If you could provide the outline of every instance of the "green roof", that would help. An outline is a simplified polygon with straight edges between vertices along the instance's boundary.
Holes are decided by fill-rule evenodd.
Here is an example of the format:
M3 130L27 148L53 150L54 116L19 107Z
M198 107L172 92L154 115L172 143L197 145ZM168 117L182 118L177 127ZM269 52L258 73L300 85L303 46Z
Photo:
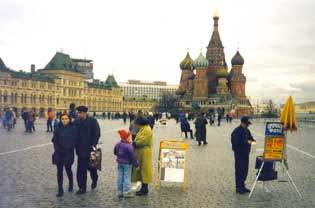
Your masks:
M91 88L106 89L111 90L111 86L109 86L105 83L101 82L103 83L88 83L88 87Z
M0 57L0 71L9 71L5 64L4 63Z
M55 75L49 74L41 74L37 72L33 73L28 73L23 71L19 71L19 72L11 70L10 72L12 77L15 78L29 80L39 81L46 82L54 83L57 78Z
M46 65L45 69L53 70L62 69L67 70L76 71L75 66L72 60L68 54L60 53L61 52L56 52L55 56L52 58L50 62Z
M107 80L106 78L105 84L111 87L119 87L113 75L108 75Z

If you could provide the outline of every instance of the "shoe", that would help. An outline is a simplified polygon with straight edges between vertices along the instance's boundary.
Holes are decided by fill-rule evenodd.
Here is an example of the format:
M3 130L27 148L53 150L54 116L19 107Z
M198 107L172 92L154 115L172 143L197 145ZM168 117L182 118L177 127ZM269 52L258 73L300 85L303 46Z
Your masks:
M117 194L118 198L122 198L124 196L122 192L120 192Z
M250 193L252 191L248 189L249 188L244 187L243 189L245 193Z
M73 192L73 184L69 184L68 191L69 192Z
M144 196L148 194L148 190L144 190L142 191L136 192L136 195L139 196Z
M204 141L203 145L207 145L209 143L205 142Z
M201 142L198 142L198 145L201 146Z
M135 196L133 192L131 191L125 193L124 192L123 197L128 198L133 198Z
M244 189L236 189L236 193L241 194L245 194L246 193Z
M91 185L91 189L95 189L97 186L97 181L93 181Z
M57 197L62 197L64 193L63 190L59 190L56 196Z
M85 192L87 191L83 189L79 189L76 193L76 195L79 195L87 193Z

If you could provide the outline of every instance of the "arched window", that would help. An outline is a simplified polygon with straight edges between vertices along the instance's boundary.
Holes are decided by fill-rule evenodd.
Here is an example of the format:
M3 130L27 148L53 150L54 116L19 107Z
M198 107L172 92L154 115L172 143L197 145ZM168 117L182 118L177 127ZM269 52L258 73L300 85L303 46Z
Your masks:
M8 100L7 96L7 92L5 90L4 94L4 98L3 99L4 103L7 103L7 98Z

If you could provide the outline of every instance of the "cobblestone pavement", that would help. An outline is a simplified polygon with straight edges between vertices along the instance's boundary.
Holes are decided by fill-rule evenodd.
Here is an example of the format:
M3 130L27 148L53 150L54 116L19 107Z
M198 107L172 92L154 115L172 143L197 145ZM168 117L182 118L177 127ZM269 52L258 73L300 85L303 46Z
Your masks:
M118 140L117 130L121 128L127 128L128 124L124 125L121 121L98 120L102 130L101 145L103 152L103 169L99 174L99 183L97 189L92 191L88 189L87 195L77 196L73 193L65 193L64 197L59 199L55 197L57 189L56 174L56 168L51 163L52 146L50 142L52 134L45 132L45 121L41 120L37 125L35 134L24 133L21 120L16 128L9 132L0 128L0 208L15 207L31 208L36 207L166 207L191 207L195 208L204 207L315 207L315 146L314 141L315 129L301 129L296 133L289 133L288 138L289 147L288 149L290 172L304 199L300 199L291 184L276 181L267 183L271 193L265 193L259 184L250 200L247 195L236 195L234 185L234 160L230 142L231 131L238 125L238 120L231 124L223 123L221 127L208 127L207 132L208 145L199 147L195 140L187 139L189 145L187 167L187 193L181 193L181 184L163 182L159 193L156 189L156 181L150 187L150 194L146 197L137 197L129 199L117 199L116 191L117 166L112 151L115 144ZM154 175L156 180L159 141L165 138L180 138L180 126L173 121L169 121L165 127L157 125L154 129L153 159ZM257 144L252 149L252 153L250 157L250 167L247 186L251 188L255 175L254 164L256 156L262 154L263 144L264 124L260 122L255 123L251 127L254 136L257 140ZM285 177L281 170L277 164L280 177ZM72 169L76 174L76 161ZM67 184L66 175L63 183ZM88 184L92 183L89 178Z

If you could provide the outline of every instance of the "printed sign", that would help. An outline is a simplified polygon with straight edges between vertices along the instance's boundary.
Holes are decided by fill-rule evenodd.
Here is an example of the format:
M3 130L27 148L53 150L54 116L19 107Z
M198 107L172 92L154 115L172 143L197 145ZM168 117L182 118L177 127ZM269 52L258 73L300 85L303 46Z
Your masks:
M266 123L265 136L284 136L284 132L283 123L281 122L268 122Z
M265 139L264 158L266 160L280 161L283 159L283 155L285 142L285 137L266 137Z
M183 190L185 190L186 180L186 157L187 153L188 145L187 143L182 141L183 140L162 140L160 143L159 168L158 166L158 190L160 187L160 181L173 182L179 182L183 183Z

